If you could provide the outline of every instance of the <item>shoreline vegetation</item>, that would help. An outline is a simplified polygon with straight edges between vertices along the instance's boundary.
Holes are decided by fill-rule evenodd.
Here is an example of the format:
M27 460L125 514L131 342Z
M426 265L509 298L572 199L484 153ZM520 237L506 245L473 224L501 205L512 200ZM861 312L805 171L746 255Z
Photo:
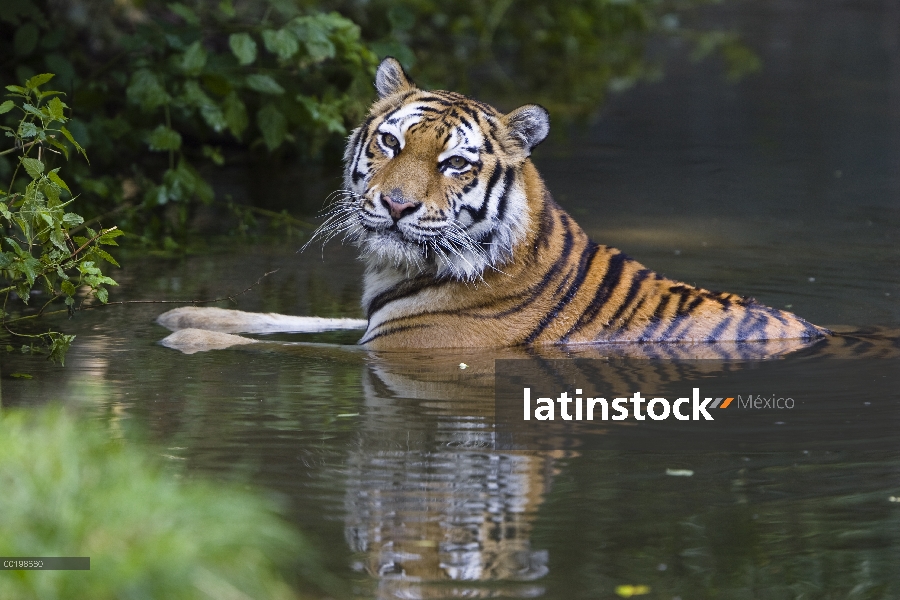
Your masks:
M0 578L0 597L21 599L74 598L111 599L129 597L180 599L207 598L270 598L278 600L300 599L297 588L318 590L318 595L338 593L340 584L317 563L315 552L282 516L283 508L258 490L248 491L236 483L211 482L185 473L175 461L162 461L160 452L130 440L120 439L96 424L74 417L57 406L38 410L4 409L0 415L0 527L0 555L8 557L35 556L43 557L90 556L91 571L5 571Z

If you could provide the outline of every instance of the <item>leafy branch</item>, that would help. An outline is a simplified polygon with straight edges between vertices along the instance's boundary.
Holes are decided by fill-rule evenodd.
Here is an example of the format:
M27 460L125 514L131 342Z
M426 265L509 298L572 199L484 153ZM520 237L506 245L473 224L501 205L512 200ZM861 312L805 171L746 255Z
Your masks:
M9 99L0 104L0 115L16 110L22 113L17 127L0 126L14 145L2 154L19 153L18 161L6 190L0 189L0 294L3 298L0 323L9 335L32 341L22 348L35 350L35 341L49 348L49 358L62 364L74 337L53 330L35 334L11 329L13 313L7 311L12 299L28 306L34 286L41 285L50 298L36 315L41 315L50 304L61 299L70 315L75 314L75 295L94 296L104 305L108 300L108 286L117 285L116 281L104 274L100 265L105 262L119 267L118 262L101 246L117 246L116 239L124 233L116 227L95 230L84 226L87 237L74 234L74 229L83 225L84 220L80 215L66 210L77 198L59 174L60 167L51 168L57 154L68 160L71 148L88 160L85 151L66 127L68 105L60 99L62 92L40 89L55 76L46 72L27 79L24 86L8 85ZM23 169L30 182L16 181Z

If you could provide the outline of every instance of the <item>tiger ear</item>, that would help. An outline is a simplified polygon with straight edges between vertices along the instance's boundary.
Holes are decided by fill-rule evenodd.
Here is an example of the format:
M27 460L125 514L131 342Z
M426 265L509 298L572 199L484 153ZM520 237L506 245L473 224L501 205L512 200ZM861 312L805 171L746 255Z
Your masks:
M414 84L404 71L400 63L392 57L386 57L379 65L376 72L375 80L375 84L380 100L394 94L416 88Z
M511 136L520 142L528 154L548 136L550 124L550 119L548 111L539 105L532 104L517 108L502 118L508 129Z

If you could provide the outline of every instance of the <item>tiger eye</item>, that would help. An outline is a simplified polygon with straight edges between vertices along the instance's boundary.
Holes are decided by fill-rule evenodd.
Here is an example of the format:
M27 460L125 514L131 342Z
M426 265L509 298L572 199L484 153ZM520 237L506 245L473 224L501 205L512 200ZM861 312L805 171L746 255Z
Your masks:
M382 140L385 145L391 148L395 148L395 147L399 146L399 141L394 135L387 133L382 135Z
M458 169L462 168L469 163L463 158L459 156L452 156L448 161L449 165L454 168Z

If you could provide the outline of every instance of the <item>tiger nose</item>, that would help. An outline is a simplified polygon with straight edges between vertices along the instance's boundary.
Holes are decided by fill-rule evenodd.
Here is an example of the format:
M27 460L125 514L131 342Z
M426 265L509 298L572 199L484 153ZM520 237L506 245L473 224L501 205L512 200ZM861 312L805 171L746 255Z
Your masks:
M394 221L398 221L402 217L412 213L422 204L411 202L403 198L401 194L392 193L392 195L382 194L381 199L382 204L387 208Z

